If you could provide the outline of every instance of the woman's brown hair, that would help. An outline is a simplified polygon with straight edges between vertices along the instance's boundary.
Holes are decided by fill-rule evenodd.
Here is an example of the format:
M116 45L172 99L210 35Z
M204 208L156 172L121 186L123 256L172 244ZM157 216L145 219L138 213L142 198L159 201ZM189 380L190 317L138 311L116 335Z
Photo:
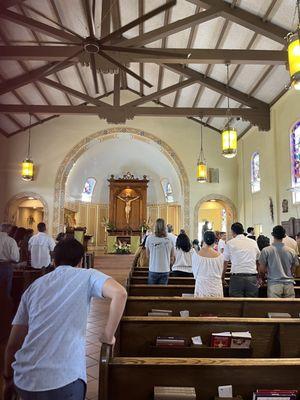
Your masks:
M165 237L167 236L166 229L165 220L160 218L156 220L155 227L155 236L160 237Z

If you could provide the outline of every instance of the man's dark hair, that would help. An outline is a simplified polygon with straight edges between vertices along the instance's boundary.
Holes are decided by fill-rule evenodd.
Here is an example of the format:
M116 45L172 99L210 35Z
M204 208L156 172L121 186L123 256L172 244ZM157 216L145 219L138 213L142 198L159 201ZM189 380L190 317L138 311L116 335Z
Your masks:
M173 231L173 226L171 224L167 224L167 231L168 233L172 233Z
M248 227L247 230L248 235L249 234L253 231L254 231L254 227Z
M37 228L39 232L45 232L46 230L46 224L44 222L40 222L39 224L38 222Z
M272 235L275 239L280 240L281 240L286 236L286 232L284 228L282 227L284 226L278 225L273 228Z
M270 246L270 240L267 236L261 235L259 235L257 239L257 244L258 246L260 251L264 248Z
M83 257L84 253L84 248L80 242L73 238L69 238L61 241L57 244L54 250L54 261L56 266L65 265L70 265L75 267L79 264Z
M176 242L176 247L177 249L181 249L185 252L189 252L191 249L191 243L189 237L184 233L182 233L178 235Z
M214 232L209 230L204 233L204 238L203 236L204 243L205 243L209 246L213 245L214 244L216 240L216 236Z
M243 234L244 233L244 229L242 224L238 222L236 222L232 224L231 228L232 232L233 232L237 235Z
M298 238L300 238L300 232L298 232L296 236Z

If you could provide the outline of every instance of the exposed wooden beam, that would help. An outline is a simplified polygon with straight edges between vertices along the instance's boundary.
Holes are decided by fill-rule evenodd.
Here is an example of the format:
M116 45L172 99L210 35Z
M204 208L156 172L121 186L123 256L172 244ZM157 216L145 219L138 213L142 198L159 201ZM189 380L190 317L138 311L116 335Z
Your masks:
M165 70L161 64L159 67L158 81L157 86L158 91L160 91L162 87L162 83L164 78L164 74ZM170 18L171 12L170 14L170 9L168 9L165 11L164 20L164 26L167 26L170 22ZM167 41L168 37L164 37L161 42L161 48L166 48L167 46ZM157 99L160 100L160 98Z
M11 11L6 9L1 9L0 18L7 20L42 33L48 36L53 37L56 39L63 40L73 43L79 43L82 41L77 37L67 32L53 27L31 18Z
M217 17L220 10L216 8L212 8L198 14L187 17L164 26L138 36L131 39L125 40L123 39L117 42L117 44L127 47L136 46L142 46L146 44L150 43L186 29L198 24L206 22Z
M1 0L1 2L0 7L5 8L9 8L20 4L24 2L26 0Z
M99 106L103 106L108 107L110 106L108 104L90 96L69 87L60 83L58 83L50 79L46 78L42 78L41 80L40 78L40 82L48 86L69 94L75 97L85 101L85 102Z
M187 0L194 4L201 5L204 7L209 7L213 8L217 7L219 10L219 15L228 18L232 21L237 23L245 27L269 38L279 43L286 44L285 38L289 32L285 29L281 27L270 22L265 21L260 17L238 7L232 7L228 2L221 0Z
M110 33L110 16L111 18L110 1L108 0L102 0L102 4L101 21L101 38L107 37Z
M101 118L106 119L112 118L115 120L120 116L126 119L131 119L136 116L167 117L203 117L212 115L216 117L225 117L228 115L228 108L193 108L179 107L175 108L169 107L116 107L110 107L88 106L84 105L80 106L67 106L63 105L59 106L55 105L50 106L42 105L26 105L0 104L0 112L9 114L28 113L48 114L89 115L97 115ZM239 117L250 122L254 125L258 125L261 130L270 130L270 113L263 109L235 108L231 108L229 111L233 117Z
M138 0L138 14L140 18L144 13L145 8L144 1L145 0ZM139 74L144 80L144 65L143 63L139 63ZM141 81L140 83L140 87L139 92L140 96L144 96L144 86ZM144 23L141 23L139 26L139 35L143 35L144 31Z
M125 52L120 56L128 62L145 62L163 64L226 64L246 64L279 65L285 65L288 61L287 52L284 50L248 50L226 49L195 49L191 48L185 49L172 49L172 55L168 55L164 54L165 48L155 49L146 48L141 50L141 54L137 48L135 53ZM81 46L0 46L0 60L27 60L60 61L80 50ZM104 50L108 54L113 54L116 59L115 52ZM155 51L156 55L152 55L150 51Z
M120 105L120 73L116 73L118 74L114 74L114 88L113 105L115 107L119 107Z
M194 47L194 43L196 38L199 26L196 25L191 28L188 40L187 47L188 48L192 48ZM173 107L177 107L180 97L182 89L183 88L179 88L176 92L174 99L173 106ZM200 6L197 6L195 10L195 14L199 13L201 10ZM183 76L181 75L180 74L179 82L182 82L183 80Z
M183 81L150 94L151 95L144 96L131 102L124 105L123 107L131 107L138 106L145 103L150 101L157 100L161 97L173 92L181 88L189 86L196 82L196 80L191 78Z
M89 31L89 36L94 37L95 35L95 27L92 12L90 5L90 0L81 0L82 6L84 10L88 27Z
M34 69L29 72L8 80L0 84L0 95L1 95L18 88L24 86L29 83L31 83L41 78L66 68L66 65L57 65L60 63L51 63L44 66ZM68 64L71 65L71 63Z
M9 137L9 133L6 131L1 127L0 128L0 133L4 136L8 138Z
M246 94L231 87L229 87L221 82L208 77L206 77L202 74L196 71L186 67L182 67L181 65L170 64L166 64L166 67L175 72L179 73L188 77L193 78L206 87L219 93L228 96L236 101L249 107L269 109L268 104L264 102L249 96Z
M115 31L121 27L121 23L120 8L119 0L114 0L112 4L111 5L111 11L113 30ZM121 87L122 89L126 89L128 85L127 80L127 76L125 72L123 71L121 71L121 76L120 74L121 80Z

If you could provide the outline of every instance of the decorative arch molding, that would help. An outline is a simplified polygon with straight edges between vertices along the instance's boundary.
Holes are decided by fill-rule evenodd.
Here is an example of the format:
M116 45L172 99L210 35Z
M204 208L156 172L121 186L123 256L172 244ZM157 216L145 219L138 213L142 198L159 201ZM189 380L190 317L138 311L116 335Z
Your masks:
M180 180L182 195L183 193L183 214L184 228L188 233L190 225L189 207L190 203L190 193L188 176L183 164L178 156L172 148L167 143L150 133L137 129L129 127L115 127L99 131L84 138L71 149L66 156L58 169L55 182L54 195L53 226L53 235L63 230L63 216L65 200L65 187L68 176L74 164L87 150L93 142L101 142L116 138L120 134L124 133L131 134L133 139L140 140L144 142L157 145L159 149L168 159L175 169Z
M225 196L217 194L211 194L201 198L196 204L194 210L194 235L197 239L198 237L198 219L199 209L202 204L211 200L216 200L220 202L224 205L225 208L227 213L230 213L231 219L234 220L237 218L237 212L235 204L228 198Z
M12 205L16 203L17 202L29 197L33 197L34 199L38 200L43 204L44 212L44 221L46 225L47 226L48 226L49 218L49 208L47 203L43 197L39 194L34 192L20 192L9 199L9 200L6 204L4 212L4 221L10 222L9 219L9 211Z

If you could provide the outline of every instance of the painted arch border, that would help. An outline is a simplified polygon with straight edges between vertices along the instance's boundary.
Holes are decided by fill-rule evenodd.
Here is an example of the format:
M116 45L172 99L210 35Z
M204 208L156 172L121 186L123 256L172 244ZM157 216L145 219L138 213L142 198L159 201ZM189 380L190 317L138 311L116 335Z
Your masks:
M114 128L105 129L92 134L84 138L73 147L64 158L59 167L56 175L54 191L53 227L53 234L57 234L63 230L63 216L65 200L65 187L68 176L74 164L85 152L94 141L100 142L116 138L118 134L127 133L131 134L134 139L141 140L145 142L159 146L160 150L169 160L175 169L180 180L183 197L183 211L184 229L189 233L190 225L190 217L189 213L190 199L190 192L188 175L182 162L176 153L166 142L154 135L148 132L134 128L128 127L112 127Z
M222 202L227 205L230 209L232 213L232 219L236 221L237 215L237 210L235 205L232 201L232 200L227 197L223 195L215 194L210 194L201 198L196 204L194 210L194 234L195 238L198 238L198 217L199 209L202 203L212 200L218 200Z

